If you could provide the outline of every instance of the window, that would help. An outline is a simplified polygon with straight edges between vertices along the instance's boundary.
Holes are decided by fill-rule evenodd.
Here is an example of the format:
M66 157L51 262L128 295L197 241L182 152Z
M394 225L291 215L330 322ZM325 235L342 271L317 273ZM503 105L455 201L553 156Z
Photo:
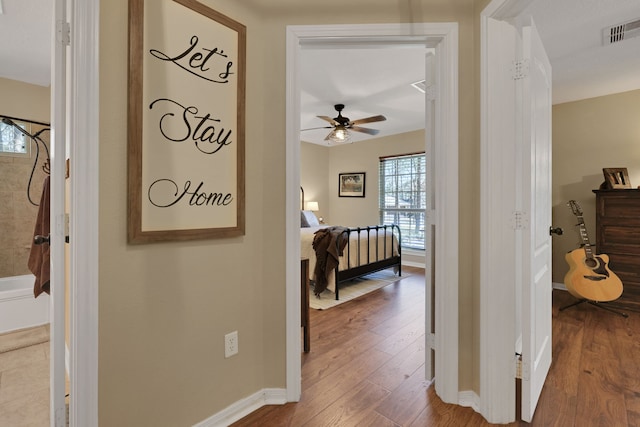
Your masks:
M4 121L0 121L0 155L5 155L30 156L30 142L29 138L12 124L13 123L28 132L28 124L21 122L15 122L5 123Z
M424 233L426 198L426 162L424 153L380 158L379 193L380 220L382 224L396 224L400 227L402 238L402 248L425 250Z

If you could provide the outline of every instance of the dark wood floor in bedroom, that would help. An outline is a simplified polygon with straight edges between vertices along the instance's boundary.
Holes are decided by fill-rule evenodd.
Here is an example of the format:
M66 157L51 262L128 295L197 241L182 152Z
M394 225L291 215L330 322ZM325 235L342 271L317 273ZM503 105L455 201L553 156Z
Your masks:
M302 356L302 396L300 402L261 408L233 425L237 427L252 426L413 426L491 426L482 417L471 409L443 403L424 379L424 270L406 267L409 276L389 286L329 310L311 312L311 352ZM627 319L586 304L561 312L557 309L572 302L573 298L564 291L553 291L553 364L531 426L640 426L640 313L630 312ZM516 422L508 426L530 425Z

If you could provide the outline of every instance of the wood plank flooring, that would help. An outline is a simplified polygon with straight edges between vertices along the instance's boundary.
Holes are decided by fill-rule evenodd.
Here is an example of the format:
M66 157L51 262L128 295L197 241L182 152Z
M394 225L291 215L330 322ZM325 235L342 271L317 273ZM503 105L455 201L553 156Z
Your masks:
M302 355L302 396L300 402L261 408L232 425L237 427L260 426L374 426L378 427L421 426L491 426L481 416L471 409L443 403L424 379L424 270L406 267L410 275L384 288L329 310L311 312L311 352ZM567 292L553 291L553 363L531 426L579 427L588 426L640 426L640 313L631 312L627 319L584 303L560 313L559 309L574 300ZM513 422L510 426L529 425L522 422Z

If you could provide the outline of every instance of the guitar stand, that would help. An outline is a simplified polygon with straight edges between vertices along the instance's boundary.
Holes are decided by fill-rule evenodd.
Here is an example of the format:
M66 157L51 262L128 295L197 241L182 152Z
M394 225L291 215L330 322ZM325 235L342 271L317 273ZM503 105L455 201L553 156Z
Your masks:
M583 303L587 303L597 307L611 312L619 315L627 319L628 315L629 314L614 309L606 306L599 302L585 299L581 299L576 302L560 308L559 311L563 311L568 308L576 306Z

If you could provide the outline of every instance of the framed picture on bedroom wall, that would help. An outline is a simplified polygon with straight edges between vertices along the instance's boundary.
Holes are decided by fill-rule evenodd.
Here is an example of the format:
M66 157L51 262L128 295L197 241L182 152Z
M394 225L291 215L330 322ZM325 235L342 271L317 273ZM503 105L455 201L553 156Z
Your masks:
M358 172L356 173L339 173L339 197L365 197L365 184L366 172Z

